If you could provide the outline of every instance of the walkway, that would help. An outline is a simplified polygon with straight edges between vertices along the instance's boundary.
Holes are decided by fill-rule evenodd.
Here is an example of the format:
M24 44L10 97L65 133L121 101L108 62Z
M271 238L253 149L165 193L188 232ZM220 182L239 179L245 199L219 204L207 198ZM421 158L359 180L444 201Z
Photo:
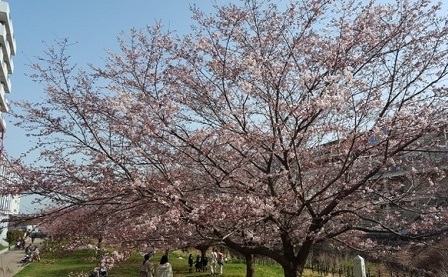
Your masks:
M22 269L24 268L20 262L20 261L25 255L25 251L23 250L7 250L6 248L6 251L0 254L0 276L11 277L15 275L17 273Z
M11 277L18 273L18 272L25 267L19 262L25 257L25 251L23 250L12 249L12 250L5 249L5 250L0 251L0 277ZM41 245L43 239L36 238L33 245ZM31 242L31 240L26 240L26 245L29 245Z

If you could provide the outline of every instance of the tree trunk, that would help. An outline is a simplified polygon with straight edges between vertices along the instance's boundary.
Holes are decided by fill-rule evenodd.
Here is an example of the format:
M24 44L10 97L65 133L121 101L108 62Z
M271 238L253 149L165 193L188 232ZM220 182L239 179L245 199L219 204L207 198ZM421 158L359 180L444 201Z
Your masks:
M299 250L297 254L297 258L289 259L288 263L281 264L284 271L284 276L287 277L301 277L303 274L307 259L310 253L313 244L312 241L306 241Z
M208 250L203 248L202 248L201 251L201 260L204 261L205 258L206 260L207 256L206 250ZM207 262L207 266L206 264L205 266L203 262L202 266L202 271L204 272L206 271L209 264L209 262Z
M297 271L295 266L291 264L287 265L282 265L282 267L284 271L284 276L287 277L301 277L302 273L300 273Z
M266 256L274 260L282 266L285 277L302 277L306 262L314 243L312 240L305 240L301 246L297 249L295 249L286 236L283 252L278 252L262 246L246 246L236 243L227 237L224 241L226 246L244 255L247 263L246 276L251 277L255 274L250 273L249 265L253 267L253 261L249 263L248 256L249 255L257 254ZM216 233L219 237L222 234ZM251 260L254 257L250 257Z
M208 245L198 245L194 247L199 250L200 250L201 254L201 261L203 261L207 256L207 251L209 247ZM206 268L202 262L201 269L203 272L206 271L210 261L208 261L207 266Z
M102 248L102 239L103 241L102 237L98 237L97 240L98 240L97 244L97 248L100 249Z
M246 265L246 277L254 277L254 266L253 255L251 254L247 254L245 255Z
M303 273L304 269L304 267L300 266L296 266L290 265L292 266L282 266L284 271L284 276L287 277L301 277Z
M303 273L305 266L305 262L303 265L299 265L296 269L296 275L299 277L301 277Z

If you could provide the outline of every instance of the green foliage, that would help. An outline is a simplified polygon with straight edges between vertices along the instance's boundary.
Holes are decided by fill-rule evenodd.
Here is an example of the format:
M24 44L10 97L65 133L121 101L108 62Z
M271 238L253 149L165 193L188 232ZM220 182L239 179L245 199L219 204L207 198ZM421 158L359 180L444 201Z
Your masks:
M8 230L7 235L6 241L11 245L17 242L21 239L22 239L24 235L24 231L18 230Z

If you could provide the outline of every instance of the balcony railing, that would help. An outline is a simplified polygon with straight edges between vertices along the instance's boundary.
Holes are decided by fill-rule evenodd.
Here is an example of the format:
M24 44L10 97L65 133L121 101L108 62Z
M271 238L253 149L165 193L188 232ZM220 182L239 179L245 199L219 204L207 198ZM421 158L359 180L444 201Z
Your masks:
M9 4L5 2L1 1L0 2L0 22L5 26L6 30L6 41L8 42L11 49L11 55L15 55L16 51L16 46L13 27L10 17L10 13Z
M5 61L7 65L9 75L10 74L12 74L13 70L12 65L11 54L11 49L7 36L7 32L6 28L4 24L0 24L0 44L2 51L2 56L0 56L1 57L3 57L3 61Z
M3 112L7 112L9 111L9 107L7 99L5 95L4 85L0 84L0 111ZM0 131L4 131L5 130L5 126L0 126L1 130ZM0 122L0 125L6 125L3 123L5 122ZM3 117L2 119L0 114L1 121L2 120L3 121Z

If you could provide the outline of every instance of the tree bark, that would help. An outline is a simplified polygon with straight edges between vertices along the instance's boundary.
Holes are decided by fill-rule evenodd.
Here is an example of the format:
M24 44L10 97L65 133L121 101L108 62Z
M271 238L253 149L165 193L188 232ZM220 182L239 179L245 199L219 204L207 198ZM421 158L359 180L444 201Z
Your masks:
M312 241L308 240L300 247L296 257L287 257L288 262L284 263L281 263L282 267L284 271L284 276L287 277L301 277L303 274L307 259L309 255L313 245Z
M201 254L201 260L203 261L207 256L206 250L207 251L209 247L208 245L198 245L194 247L199 250L200 250ZM203 272L206 271L207 268L205 267L203 263L202 264L201 269ZM207 263L207 267L209 264L210 263Z
M205 259L206 257L207 259L207 254L206 253L207 249L202 248L201 251L201 260L204 261ZM207 269L207 267L209 264L208 258L207 260L208 261L206 266L205 264L204 266L204 263L202 263L202 270L204 273Z
M285 264L281 264L282 267L284 272L284 276L287 277L299 277L302 275L300 274L298 275L296 270L297 266L290 262L289 262Z
M251 254L247 254L245 255L246 265L246 277L254 277L254 266L253 255Z
M103 238L101 237L97 237L97 249L100 250L102 249L102 244Z

